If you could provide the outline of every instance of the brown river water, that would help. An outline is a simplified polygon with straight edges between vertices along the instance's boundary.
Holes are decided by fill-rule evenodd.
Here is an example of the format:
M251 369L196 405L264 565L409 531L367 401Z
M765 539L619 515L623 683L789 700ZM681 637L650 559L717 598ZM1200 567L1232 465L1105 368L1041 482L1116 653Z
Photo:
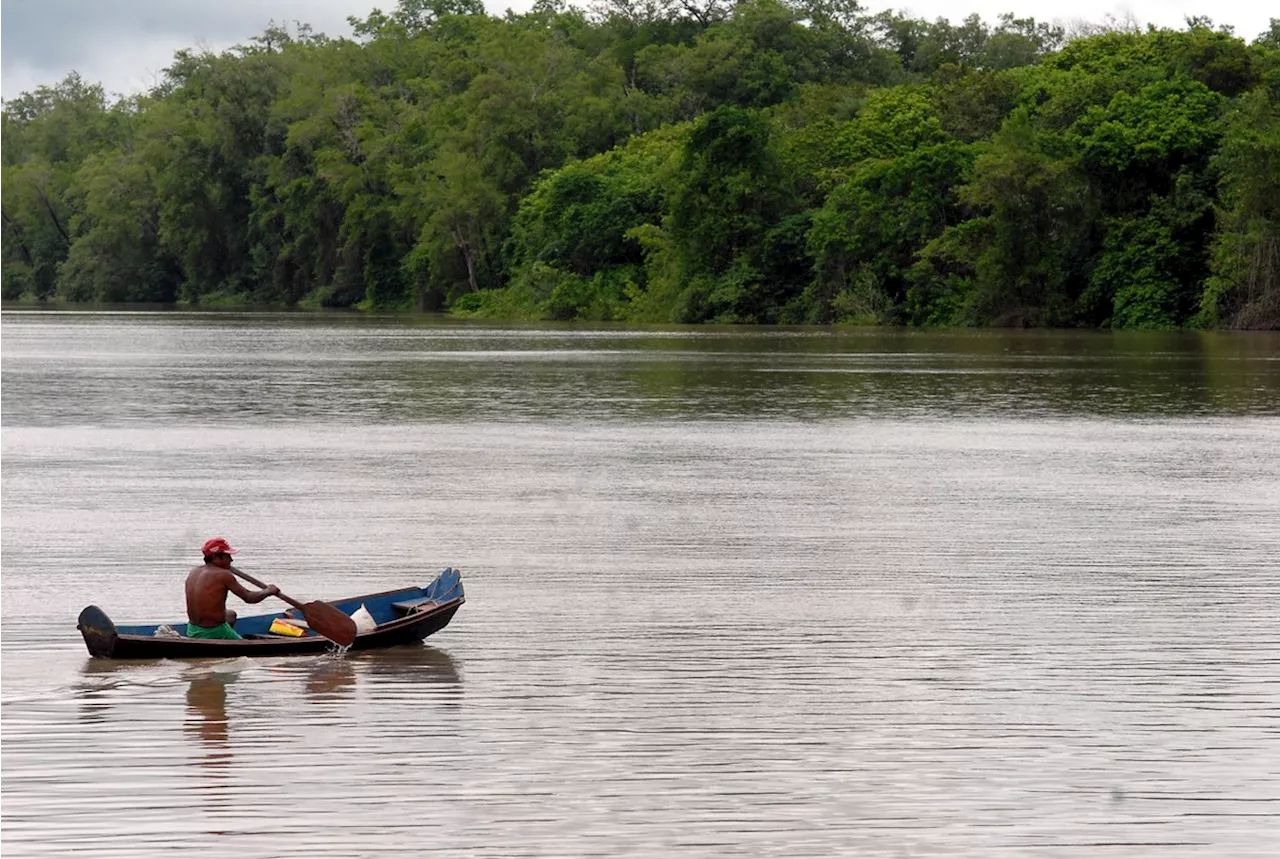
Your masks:
M387 855L493 857L1276 857L1280 842L1280 335L524 327L339 314L5 312L2 317L1 850L10 857L367 857ZM301 599L334 598L426 582L447 565L461 569L468 600L450 625L420 646L340 656L141 662L90 660L74 622L91 602L122 623L181 619L183 577L207 536L238 544L240 567Z

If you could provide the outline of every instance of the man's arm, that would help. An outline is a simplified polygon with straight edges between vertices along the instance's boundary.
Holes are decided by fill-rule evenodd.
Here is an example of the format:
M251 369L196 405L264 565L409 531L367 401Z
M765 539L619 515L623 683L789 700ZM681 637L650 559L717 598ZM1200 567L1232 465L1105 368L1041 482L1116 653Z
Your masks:
M246 603L255 604L280 593L279 588L272 584L262 590L250 591L244 587L234 575L228 571L225 575L225 581L228 591L234 594Z

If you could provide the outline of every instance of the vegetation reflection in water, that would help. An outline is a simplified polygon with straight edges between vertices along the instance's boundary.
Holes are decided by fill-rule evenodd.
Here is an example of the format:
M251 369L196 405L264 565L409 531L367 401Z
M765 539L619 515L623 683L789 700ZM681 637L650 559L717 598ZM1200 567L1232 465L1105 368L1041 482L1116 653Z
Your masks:
M43 424L77 420L75 405L19 369L40 366L50 357L40 343L62 342L56 371L96 391L118 391L114 408L98 420L123 426L157 406L185 420L221 421L234 415L211 414L188 397L193 384L218 401L235 402L237 415L268 415L288 423L370 421L380 423L518 418L525 421L698 419L702 417L828 419L856 416L891 418L946 414L1043 416L1106 415L1134 417L1189 414L1275 414L1280 397L1280 336L1272 333L936 331L791 328L574 329L555 325L498 327L428 318L355 318L316 314L247 314L157 313L127 316L131 338L147 338L169 352L153 359L136 354L136 340L102 340L112 317L73 313L9 313L5 329L8 390L6 419ZM206 373L210 361L225 365L222 373Z

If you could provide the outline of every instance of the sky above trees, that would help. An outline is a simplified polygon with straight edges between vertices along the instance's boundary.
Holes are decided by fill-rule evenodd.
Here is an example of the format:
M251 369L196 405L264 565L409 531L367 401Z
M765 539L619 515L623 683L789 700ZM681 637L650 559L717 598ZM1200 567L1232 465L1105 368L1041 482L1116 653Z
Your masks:
M10 99L43 84L53 84L72 69L111 92L130 94L154 86L178 49L203 47L219 52L261 33L270 22L301 21L330 36L349 36L348 16L365 17L373 7L394 8L395 0L221 0L212 4L206 0L4 0L0 5L0 67L3 98ZM960 7L949 0L908 0L898 3L867 0L868 11L904 10L917 17L957 19L976 12L991 23L1004 11L1045 21L1103 21L1108 15L1176 28L1189 15L1210 15L1218 25L1228 25L1248 41L1268 27L1269 5L1252 0L1127 0L971 0ZM491 15L508 8L526 12L532 0L486 0Z

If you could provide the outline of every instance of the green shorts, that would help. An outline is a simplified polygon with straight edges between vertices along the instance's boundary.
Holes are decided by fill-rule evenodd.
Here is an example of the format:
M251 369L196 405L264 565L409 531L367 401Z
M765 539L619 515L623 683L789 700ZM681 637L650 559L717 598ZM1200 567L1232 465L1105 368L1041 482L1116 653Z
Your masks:
M187 638L200 639L242 640L242 636L235 631L227 622L213 627L203 627L188 623L186 632Z

